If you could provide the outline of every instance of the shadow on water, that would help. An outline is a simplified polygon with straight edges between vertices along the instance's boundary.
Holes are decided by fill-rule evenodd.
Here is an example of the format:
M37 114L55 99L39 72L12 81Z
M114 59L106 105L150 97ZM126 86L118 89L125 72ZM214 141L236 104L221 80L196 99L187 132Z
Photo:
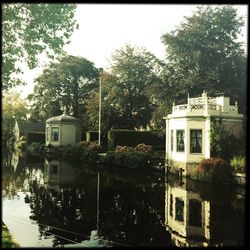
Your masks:
M47 246L60 247L129 246L176 246L227 245L231 246L243 244L244 237L244 192L223 186L216 186L183 179L183 184L173 176L169 176L165 181L163 173L138 171L111 167L105 168L98 166L90 168L81 163L74 165L61 159L45 158L39 158L28 155L13 154L10 158L3 159L3 196L9 200L17 200L20 192L24 194L18 204L24 203L29 206L28 219L31 224L36 224L38 232L29 235L30 239L34 238L32 242L42 242ZM3 210L7 209L7 201L3 198ZM22 216L15 214L14 208L11 216ZM17 225L13 223L12 228L14 232ZM21 238L27 236L24 229ZM3 211L3 220L8 218ZM44 243L47 239L51 239L50 243Z

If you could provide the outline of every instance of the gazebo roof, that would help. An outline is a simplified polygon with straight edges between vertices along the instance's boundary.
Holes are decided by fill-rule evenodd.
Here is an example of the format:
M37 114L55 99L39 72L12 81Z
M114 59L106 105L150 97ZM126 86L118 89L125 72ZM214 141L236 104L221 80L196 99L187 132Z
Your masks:
M66 114L62 114L62 115L49 118L46 122L47 123L76 123L74 124L80 123L80 120L74 117L70 116Z

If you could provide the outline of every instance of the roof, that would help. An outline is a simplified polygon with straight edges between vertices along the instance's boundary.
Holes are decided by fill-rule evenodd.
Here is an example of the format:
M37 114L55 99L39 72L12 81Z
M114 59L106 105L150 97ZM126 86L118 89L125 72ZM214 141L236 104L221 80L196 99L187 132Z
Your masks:
M70 116L66 114L62 114L62 115L49 118L46 122L47 123L65 123L63 122L70 123L80 123L80 120L74 117Z
M22 133L29 132L45 132L45 124L43 122L39 122L23 121L16 121L20 132Z

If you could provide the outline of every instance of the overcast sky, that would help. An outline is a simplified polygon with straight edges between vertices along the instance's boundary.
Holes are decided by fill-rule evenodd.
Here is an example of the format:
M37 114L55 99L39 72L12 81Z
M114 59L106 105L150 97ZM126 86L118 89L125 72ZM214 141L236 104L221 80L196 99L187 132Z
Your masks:
M122 47L127 43L138 46L143 46L160 59L164 59L165 50L161 40L162 35L177 28L184 19L184 16L191 16L193 11L197 8L198 5L188 4L189 5L179 4L178 5L168 4L155 5L139 4L78 4L75 17L79 24L79 29L73 33L70 44L65 46L65 50L71 55L84 57L94 63L96 67L101 67L108 70L109 66L109 59L114 52ZM18 89L24 97L33 92L33 80L35 76L42 72L42 68L33 70L27 70L23 78L29 85ZM247 14L248 5L234 5L238 10L239 15L244 16L247 22ZM242 36L240 39L247 43L247 24L242 31Z

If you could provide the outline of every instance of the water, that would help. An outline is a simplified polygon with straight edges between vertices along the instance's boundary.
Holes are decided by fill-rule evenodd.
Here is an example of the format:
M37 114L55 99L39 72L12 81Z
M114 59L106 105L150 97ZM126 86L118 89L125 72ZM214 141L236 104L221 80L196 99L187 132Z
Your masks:
M82 163L72 164L61 159L46 159L15 153L3 158L2 199L2 219L9 229L21 247L132 247L196 246L244 246L245 225L244 227L245 195L244 187L229 187L221 185L213 185L201 183L185 179L181 182L173 176L167 176L163 173L153 172L147 172L111 167L88 167Z

